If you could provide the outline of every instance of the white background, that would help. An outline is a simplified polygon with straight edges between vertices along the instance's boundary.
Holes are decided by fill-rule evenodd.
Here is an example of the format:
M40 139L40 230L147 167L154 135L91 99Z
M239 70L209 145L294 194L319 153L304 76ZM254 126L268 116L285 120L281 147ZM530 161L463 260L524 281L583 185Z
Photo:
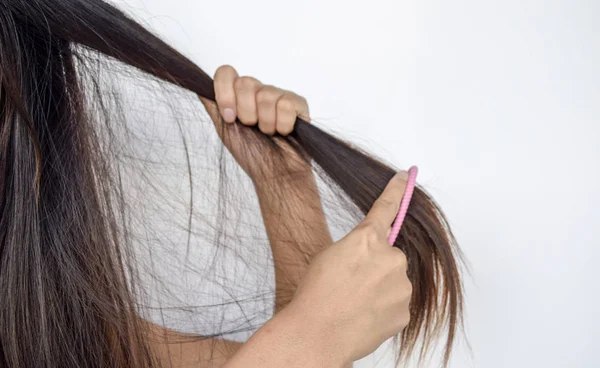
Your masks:
M420 183L430 190L446 212L472 269L466 280L466 334L473 349L458 345L451 367L600 367L600 357L592 351L600 342L600 322L598 300L600 272L596 264L599 255L600 205L600 37L600 3L596 0L563 1L547 0L461 0L457 1L417 0L313 0L293 1L271 0L125 0L117 2L211 73L222 63L232 64L242 73L307 96L316 122L366 147L403 168L416 163L421 169ZM376 359L366 359L356 366L373 367ZM392 366L389 354L376 367Z

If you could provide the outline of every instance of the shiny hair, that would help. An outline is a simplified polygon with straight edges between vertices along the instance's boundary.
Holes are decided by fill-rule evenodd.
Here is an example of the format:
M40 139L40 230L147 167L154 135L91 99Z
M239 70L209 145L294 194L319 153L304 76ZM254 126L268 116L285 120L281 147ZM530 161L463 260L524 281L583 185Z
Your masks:
M99 60L111 60L141 71L149 78L154 78L215 101L213 80L194 63L112 5L100 0L0 0L0 365L14 368L35 367L148 367L160 365L149 346L145 325L136 312L135 286L128 270L132 252L121 237L125 224L120 213L123 200L120 183L107 158L101 129L110 123L102 119L103 104L89 98L100 85L93 80L84 83L84 71ZM440 208L422 188L416 188L402 231L394 245L404 251L409 262L408 274L413 286L410 323L400 336L400 358L407 358L421 341L420 356L424 357L439 334L445 337L443 363L447 364L457 332L462 322L462 287L460 275L460 254L449 226ZM360 217L367 212L397 170L311 124L299 119L290 136L268 136L241 124L227 124L222 126L255 151L260 150L273 159L286 159L281 150L293 149L309 162L331 190L347 199L342 210ZM286 175L291 168L282 163L279 175Z

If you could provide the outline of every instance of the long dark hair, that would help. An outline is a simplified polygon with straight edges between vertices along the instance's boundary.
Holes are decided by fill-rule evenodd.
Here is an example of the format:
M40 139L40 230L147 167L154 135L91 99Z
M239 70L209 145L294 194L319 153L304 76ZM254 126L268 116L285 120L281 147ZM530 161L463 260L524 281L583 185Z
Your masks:
M135 286L128 274L131 252L122 240L123 224L120 213L123 197L118 191L119 181L107 160L98 127L103 106L97 103L91 109L87 91L99 85L82 82L81 71L96 58L109 58L142 71L148 75L215 101L213 81L207 74L184 56L117 9L102 0L0 0L0 367L147 367L159 365L147 341L145 324L137 316L134 294ZM448 361L456 333L462 322L462 288L459 271L460 255L447 222L435 202L421 189L417 188L402 231L395 244L405 252L409 261L409 274L414 290L411 306L411 321L400 337L400 358L408 357L421 340L420 357L425 356L435 338L445 330L444 364ZM287 137L263 135L256 129L237 124L223 126L243 142L273 157L286 157L280 151L290 148L300 153L326 181L327 186L349 200L346 211L365 214L397 170L362 151L299 119L293 132ZM280 175L286 175L284 164Z

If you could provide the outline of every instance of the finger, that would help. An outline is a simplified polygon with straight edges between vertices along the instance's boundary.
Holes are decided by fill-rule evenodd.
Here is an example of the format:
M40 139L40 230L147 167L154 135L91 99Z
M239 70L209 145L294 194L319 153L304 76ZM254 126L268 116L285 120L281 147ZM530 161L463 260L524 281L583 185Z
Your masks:
M278 100L277 107L277 121L276 128L278 133L285 136L289 134L293 131L297 116L300 117L305 121L310 122L309 110L307 101L303 97L291 92L285 92L283 96Z
M235 122L237 114L236 111L236 95L234 85L235 82L238 78L238 73L234 68L228 65L223 65L217 69L214 78L215 91L216 101L219 107L220 112L225 122L230 123Z
M234 83L237 105L237 115L239 120L245 125L253 126L257 124L258 120L256 100L256 95L258 91L262 86L262 83L251 77L241 77L236 79Z
M364 221L374 226L380 231L385 234L388 230L397 216L402 198L406 189L406 183L408 179L408 173L403 171L396 174L390 181L380 196L375 202L366 217Z
M274 134L276 132L277 114L277 101L286 93L282 90L273 86L263 85L256 94L256 100L258 112L258 125L260 130L264 133L270 135Z

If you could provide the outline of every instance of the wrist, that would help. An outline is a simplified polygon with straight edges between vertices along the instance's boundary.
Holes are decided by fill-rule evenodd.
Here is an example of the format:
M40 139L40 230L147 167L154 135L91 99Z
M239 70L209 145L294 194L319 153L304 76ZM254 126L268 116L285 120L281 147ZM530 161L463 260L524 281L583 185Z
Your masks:
M301 366L328 367L345 367L352 363L337 339L333 336L333 332L323 323L313 316L306 313L291 303L275 315L265 326L283 332L282 338L288 338L290 343L294 346L298 359L302 362Z

